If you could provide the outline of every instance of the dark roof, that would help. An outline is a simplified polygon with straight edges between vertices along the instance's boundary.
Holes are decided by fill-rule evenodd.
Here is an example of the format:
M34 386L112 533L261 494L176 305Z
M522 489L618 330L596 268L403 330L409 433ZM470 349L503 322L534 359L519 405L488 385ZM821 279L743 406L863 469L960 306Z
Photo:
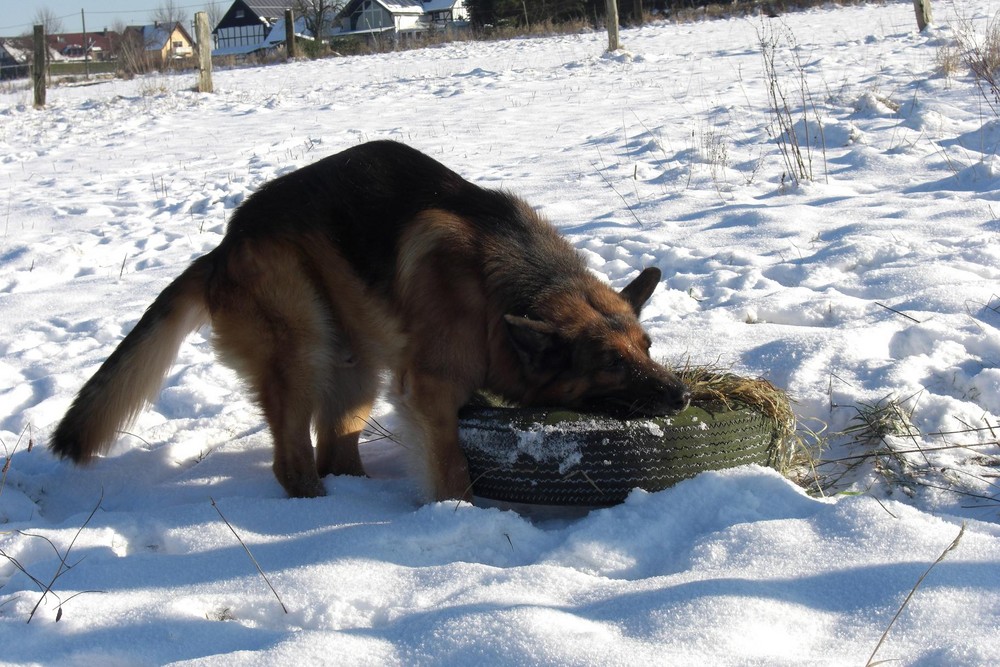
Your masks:
M294 4L293 0L243 0L247 7L260 17L265 18L275 18L282 17L287 9L292 9Z
M60 33L58 34L46 35L48 46L60 52L70 46L76 46L82 48L84 41L84 33ZM86 32L86 41L92 48L97 47L103 50L109 51L113 50L113 40L118 40L118 33L107 31Z

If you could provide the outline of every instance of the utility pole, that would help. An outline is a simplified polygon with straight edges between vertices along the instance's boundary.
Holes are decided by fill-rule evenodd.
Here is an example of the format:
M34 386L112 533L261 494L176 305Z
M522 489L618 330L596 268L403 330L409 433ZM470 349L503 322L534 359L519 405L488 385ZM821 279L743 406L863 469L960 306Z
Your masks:
M89 81L89 52L90 50L88 42L85 19L84 10L81 9L82 35L84 56L85 74L85 79Z

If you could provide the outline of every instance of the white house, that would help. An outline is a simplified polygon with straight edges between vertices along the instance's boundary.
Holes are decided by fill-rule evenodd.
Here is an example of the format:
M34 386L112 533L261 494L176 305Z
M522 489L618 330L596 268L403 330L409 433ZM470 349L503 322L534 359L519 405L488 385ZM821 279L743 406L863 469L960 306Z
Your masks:
M241 55L270 50L285 42L284 12L294 6L291 0L235 0L213 31L215 45L213 51L213 56ZM297 37L312 38L305 26L305 19L296 16L294 30Z
M395 40L412 37L433 29L444 29L457 25L464 25L469 17L463 0L350 0L335 19L335 36L359 35L372 39L382 36Z

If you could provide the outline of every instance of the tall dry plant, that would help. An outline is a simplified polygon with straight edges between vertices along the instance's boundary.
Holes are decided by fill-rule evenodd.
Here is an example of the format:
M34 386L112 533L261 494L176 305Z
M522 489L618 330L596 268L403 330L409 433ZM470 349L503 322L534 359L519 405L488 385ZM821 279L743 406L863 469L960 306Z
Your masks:
M809 87L804 66L797 54L797 44L791 31L784 25L766 21L756 30L763 64L767 96L772 123L769 132L776 142L784 162L785 172L782 181L790 180L795 183L814 180L812 134L819 138L825 165L825 142L821 120Z
M1000 13L985 24L982 30L977 30L971 19L961 17L956 23L956 40L964 62L974 76L976 85L982 97L994 115L1000 117L1000 78L997 73L1000 68Z

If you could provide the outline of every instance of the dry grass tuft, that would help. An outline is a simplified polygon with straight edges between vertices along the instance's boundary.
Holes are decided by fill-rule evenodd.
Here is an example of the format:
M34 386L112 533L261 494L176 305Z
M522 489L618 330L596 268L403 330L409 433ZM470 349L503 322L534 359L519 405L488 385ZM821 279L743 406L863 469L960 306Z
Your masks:
M895 396L890 396L871 404L860 402L856 408L857 413L843 432L852 437L857 442L867 443L882 442L886 437L893 436L911 437L919 434L912 423L913 407L908 408L904 407L905 400L900 402Z
M976 85L982 97L995 116L1000 116L1000 13L979 30L971 19L960 17L957 22L956 33L956 45L963 61L974 77Z
M799 429L797 419L792 407L792 401L786 393L764 378L750 378L709 366L693 366L689 365L677 371L679 375L690 388L692 393L692 402L702 407L716 407L728 410L740 405L757 409L774 423L773 451L771 465L782 474L803 486L812 486L814 462L817 458L819 438L815 432Z
M939 47L935 55L935 72L946 79L951 79L962 71L962 66L964 61L962 52L957 43L949 42Z

